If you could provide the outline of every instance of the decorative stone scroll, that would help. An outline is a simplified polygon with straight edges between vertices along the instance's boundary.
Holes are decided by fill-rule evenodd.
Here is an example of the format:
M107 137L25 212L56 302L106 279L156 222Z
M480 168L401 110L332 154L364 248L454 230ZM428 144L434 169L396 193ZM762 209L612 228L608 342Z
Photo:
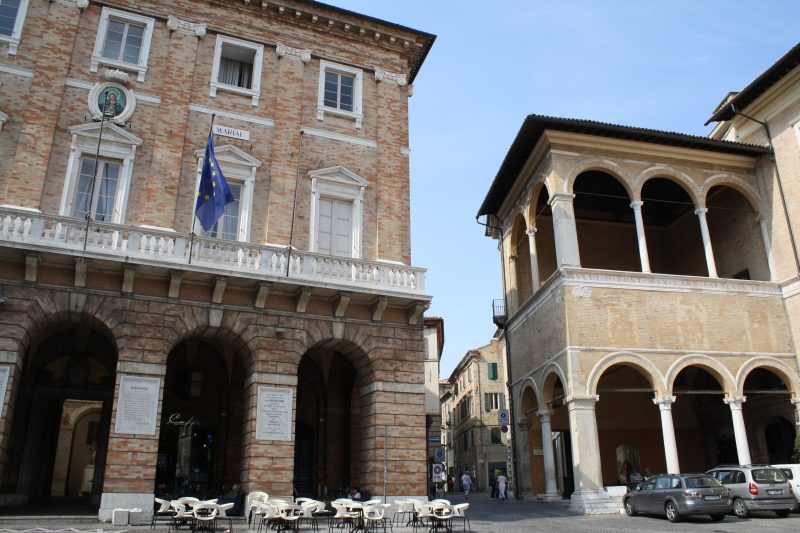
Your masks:
M72 6L82 10L86 8L89 4L89 0L56 0L56 3L67 6Z
M291 441L292 429L292 411L293 393L291 388L258 386L256 422L256 440L265 440Z
M377 82L387 81L396 83L399 86L403 86L407 85L407 79L405 75L400 73L393 73L376 66L375 69L375 78Z
M172 31L180 31L189 34L193 34L199 38L205 37L206 32L206 24L188 22L173 16L169 16L167 23L168 28Z
M293 48L277 42L276 53L279 57L303 62L305 63L311 60L311 50Z

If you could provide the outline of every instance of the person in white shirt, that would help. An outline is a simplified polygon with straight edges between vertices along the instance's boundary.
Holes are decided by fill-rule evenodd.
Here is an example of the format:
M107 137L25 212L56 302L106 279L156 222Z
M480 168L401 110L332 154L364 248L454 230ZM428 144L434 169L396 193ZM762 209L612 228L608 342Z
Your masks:
M497 477L498 495L498 499L507 499L507 494L506 490L508 481L506 475L503 473L499 473L501 474Z
M461 477L461 482L464 493L466 499L468 499L471 486L471 479L468 473L464 472Z

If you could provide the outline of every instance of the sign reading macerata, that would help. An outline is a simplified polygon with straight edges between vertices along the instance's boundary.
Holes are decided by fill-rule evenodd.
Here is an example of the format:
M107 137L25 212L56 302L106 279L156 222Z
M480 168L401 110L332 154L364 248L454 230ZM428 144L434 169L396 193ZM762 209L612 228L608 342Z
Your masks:
M2 366L0 369L0 413L1 415L5 402L5 395L7 388L8 381L10 372L10 367L6 366Z
M119 433L130 434L155 435L160 382L159 378L151 378L135 376L123 375L120 378L120 385L115 428L115 432Z
M241 130L223 126L216 124L213 127L213 134L218 135L234 138L242 140L250 140L250 132L246 130Z
M258 399L256 423L256 440L265 440L291 441L292 419L292 406L293 396L292 389L285 388L258 386Z

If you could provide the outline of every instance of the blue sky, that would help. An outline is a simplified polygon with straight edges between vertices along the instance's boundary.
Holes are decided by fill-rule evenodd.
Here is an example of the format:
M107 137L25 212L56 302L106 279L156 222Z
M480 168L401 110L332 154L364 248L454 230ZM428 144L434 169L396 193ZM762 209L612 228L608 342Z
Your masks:
M491 316L491 300L501 297L500 262L496 244L475 221L476 214L506 152L526 116L531 113L592 120L700 135L711 131L702 125L727 92L741 90L799 41L800 0L550 0L475 1L471 0L326 0L334 5L438 35L437 39L415 82L415 94L410 100L412 216L412 265L427 268L426 288L434 301L427 314L444 317L445 342L440 375L445 379L468 349L487 344L494 332Z

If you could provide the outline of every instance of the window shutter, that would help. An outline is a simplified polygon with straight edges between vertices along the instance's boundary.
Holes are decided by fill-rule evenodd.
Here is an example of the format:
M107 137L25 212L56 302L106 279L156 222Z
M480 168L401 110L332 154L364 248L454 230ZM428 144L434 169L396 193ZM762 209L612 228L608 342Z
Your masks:
M491 401L491 395L487 393L484 395L485 399L485 410L489 412L492 408Z
M328 199L319 199L319 208L317 244L317 252L324 254L331 254L333 215L333 201Z
M352 204L347 202L335 202L335 246L334 255L348 257L352 256L351 244L352 220Z
M488 368L488 375L489 379L493 380L497 379L497 363L489 363Z
M505 395L506 394L502 393L500 395L500 400L498 408L500 409L504 409L506 404Z

